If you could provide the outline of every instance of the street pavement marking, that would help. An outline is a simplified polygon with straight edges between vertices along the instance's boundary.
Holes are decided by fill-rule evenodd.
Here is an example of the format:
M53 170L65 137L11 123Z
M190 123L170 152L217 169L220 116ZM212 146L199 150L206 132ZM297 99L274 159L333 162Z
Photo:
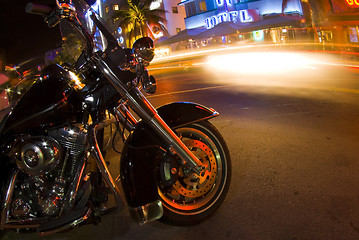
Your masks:
M333 88L327 88L325 89L341 92L346 92L359 94L359 90L358 89L354 89L342 88L335 87Z
M177 94L187 93L192 92L206 90L210 89L214 89L218 88L227 87L231 85L219 85L221 86L216 86L208 87L193 89L178 91L165 93L161 94L153 95L154 96L149 96L146 98L152 98L157 97L170 95ZM233 85L235 85L234 83Z
M271 115L271 117L276 117L289 116L293 116L307 114L311 113L309 112L295 112L293 113L285 113L281 114Z
M238 84L225 84L227 85L223 85L207 87L192 89L171 92L153 95L151 96L146 97L149 98L153 98L158 97L171 95L178 94L193 92L198 91L213 89L223 88L226 87L235 86ZM359 89L342 88L336 87L316 87L312 86L314 87L310 87L307 89L325 90L329 91L342 92L359 94Z
M359 89L344 88L336 87L331 87L327 86L329 87L323 86L311 86L313 87L308 87L308 89L323 90L339 92L341 92L354 93L359 94Z

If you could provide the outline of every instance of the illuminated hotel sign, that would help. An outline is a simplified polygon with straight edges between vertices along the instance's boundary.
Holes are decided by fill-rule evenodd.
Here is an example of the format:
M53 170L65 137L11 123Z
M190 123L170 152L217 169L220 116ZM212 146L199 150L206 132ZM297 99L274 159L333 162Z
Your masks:
M236 22L238 18L238 11L234 11L235 7L233 3L233 0L215 0L215 1L217 5L218 14L205 19L205 22L207 29L211 28L218 24L222 22L227 22L231 21L232 22Z
M235 11L235 7L233 1L235 0L215 0L215 1L217 5L218 14L212 16L205 19L205 25L207 29L209 29L215 26L220 23L225 22L234 22L234 23L238 21L243 22L251 22L259 20L259 14L257 10L253 9L246 9L238 11Z
M354 7L359 7L359 0L346 0L347 4Z
M245 10L235 11L225 11L218 14L205 19L205 24L207 29L209 29L213 27L222 22L234 22L234 23L238 21L243 22L253 22L259 20L259 15L257 10L255 9L243 9ZM219 1L221 4L224 0L220 0L216 0L218 5ZM227 2L233 0L225 0Z
M216 0L217 8L219 12L230 11L236 10L235 9L235 7L233 3L233 0Z
M239 13L240 21L243 22L251 22L258 21L259 19L259 15L257 10L255 9L246 9L244 10L240 10Z
M222 22L237 22L238 16L238 12L236 11L233 11L229 12L224 12L210 17L205 19L206 27L208 29L209 29Z

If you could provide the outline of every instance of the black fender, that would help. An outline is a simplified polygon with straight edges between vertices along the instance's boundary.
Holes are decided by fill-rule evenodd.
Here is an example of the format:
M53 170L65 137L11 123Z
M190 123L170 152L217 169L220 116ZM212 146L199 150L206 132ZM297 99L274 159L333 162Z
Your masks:
M162 151L160 146L162 145L161 140L156 137L156 133L144 122L140 122L134 131L128 139L122 153L121 160L121 177L123 189L127 199L128 205L133 208L137 208L158 200L156 179L155 172L155 168L156 158L160 157Z
M159 107L157 110L159 114L169 127L174 128L184 125L204 120L212 118L220 114L213 109L203 106L196 103L186 102L175 102Z
M121 159L121 179L123 189L130 209L141 209L148 208L148 204L154 203L159 200L156 176L156 167L166 153L164 141L158 135L149 125L142 121L140 121L133 132L126 142L123 151ZM169 126L174 129L187 124L209 119L219 114L214 110L194 103L182 102L177 102L162 106L157 109L158 113Z
M145 223L152 220L155 220L161 217L163 213L162 205L159 200L156 177L156 163L165 152L161 148L162 143L155 133L145 122L142 121L137 124L135 129L126 142L121 157L120 172L122 187L124 194L126 198L130 213L133 219L140 223Z

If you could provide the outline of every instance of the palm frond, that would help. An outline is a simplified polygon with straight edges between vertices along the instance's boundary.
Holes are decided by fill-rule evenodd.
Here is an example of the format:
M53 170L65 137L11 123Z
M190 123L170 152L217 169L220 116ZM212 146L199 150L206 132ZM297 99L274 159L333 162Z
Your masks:
M284 13L284 11L287 7L287 6L290 1L291 0L282 0L282 13Z
M165 16L166 11L161 9L150 10L150 4L155 0L127 0L125 4L122 5L122 9L116 12L112 17L120 19L118 22L120 26L128 31L129 45L131 45L131 39L136 39L143 36L148 36L151 30L149 28L149 24L159 24L160 22L164 22L167 20L161 16Z

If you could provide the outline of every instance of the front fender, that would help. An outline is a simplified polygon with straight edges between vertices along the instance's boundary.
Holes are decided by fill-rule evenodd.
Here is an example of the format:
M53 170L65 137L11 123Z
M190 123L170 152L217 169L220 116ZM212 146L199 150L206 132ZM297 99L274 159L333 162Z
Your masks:
M121 178L122 188L126 198L132 218L139 223L145 223L149 221L155 220L161 217L163 213L161 202L159 200L156 177L156 164L164 153L161 147L162 144L154 131L144 122L141 122L136 125L136 128L127 140L122 152L120 172Z
M163 148L166 144L151 127L141 120L136 127L127 141L124 147L121 159L121 171L122 187L125 194L131 215L137 221L142 223L162 217L162 208L158 194L156 174L156 168L166 152ZM165 105L157 109L158 113L169 126L174 129L187 124L212 118L219 114L214 110L197 104L185 102L178 102Z
M174 102L160 107L157 109L158 113L165 122L172 128L177 128L184 125L208 119L215 117L220 114L213 109L195 103L187 102Z

